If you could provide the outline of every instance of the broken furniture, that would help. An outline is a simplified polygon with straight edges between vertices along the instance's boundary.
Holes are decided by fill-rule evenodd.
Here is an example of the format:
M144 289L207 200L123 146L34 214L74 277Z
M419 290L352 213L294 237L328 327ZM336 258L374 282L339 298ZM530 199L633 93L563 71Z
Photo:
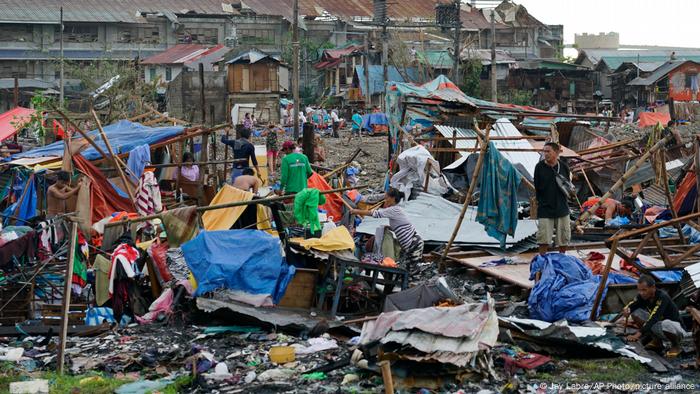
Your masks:
M399 288L403 290L408 288L408 272L400 268L395 268L372 264L367 264L331 256L328 264L325 268L325 273L320 282L322 287L333 284L334 288L333 302L331 307L330 314L331 318L335 317L337 313L342 293L347 291L351 285L361 282L367 282L372 290L376 289L376 285L383 285L384 289L381 295L380 303L383 303L385 297L394 288ZM323 307L327 293L322 290L319 301L318 306ZM347 276L353 279L348 282L344 281ZM381 305L378 305L378 310L381 310Z

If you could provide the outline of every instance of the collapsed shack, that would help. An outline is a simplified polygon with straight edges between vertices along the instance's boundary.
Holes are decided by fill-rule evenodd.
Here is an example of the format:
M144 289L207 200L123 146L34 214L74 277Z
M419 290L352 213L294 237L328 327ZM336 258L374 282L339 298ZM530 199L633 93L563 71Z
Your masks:
M394 84L387 93L389 184L411 196L400 208L427 246L419 263L408 270L386 219L375 217L357 218L352 209L377 209L386 196L367 188L353 161L363 152L362 146L335 168L315 167L305 189L296 194L272 196L263 146L255 146L264 182L258 195L227 185L233 161L217 142L232 126L190 126L154 111L104 127L93 113L98 129L71 137L70 141L23 152L5 164L4 224L0 256L21 256L1 261L3 274L0 337L14 337L0 345L0 355L24 368L57 368L79 374L93 369L110 374L140 371L136 383L158 389L185 375L193 378L188 389L294 390L298 385L317 392L327 381L370 391L413 388L446 389L500 387L504 381L527 370L552 371L558 357L626 357L656 372L673 371L678 365L620 338L619 313L634 297L638 275L649 272L682 308L697 289L697 188L696 158L674 136L660 129L619 137L610 118L555 113L470 98L443 76L426 85ZM574 177L578 198L569 202L578 227L568 254L535 254L537 207L532 179L543 143L559 140ZM55 171L64 168L90 183L65 215L45 220L35 214L46 210L45 195ZM635 222L613 226L596 216L602 200L636 191L646 210ZM182 177L184 152L193 152L199 172L195 180ZM312 151L313 134L305 130L305 151ZM489 182L507 171L508 182ZM70 125L71 119L57 112Z

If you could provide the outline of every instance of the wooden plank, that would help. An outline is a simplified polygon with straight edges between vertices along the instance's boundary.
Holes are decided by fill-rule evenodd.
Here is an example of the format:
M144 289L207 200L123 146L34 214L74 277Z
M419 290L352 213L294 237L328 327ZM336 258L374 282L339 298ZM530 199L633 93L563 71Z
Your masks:
M75 251L77 243L77 222L73 222L71 231L68 256L69 256L64 280L65 284L63 296L63 315L60 330L60 341L58 353L57 369L59 374L62 374L64 369L66 340L68 324L68 315L72 290L72 279L75 255Z

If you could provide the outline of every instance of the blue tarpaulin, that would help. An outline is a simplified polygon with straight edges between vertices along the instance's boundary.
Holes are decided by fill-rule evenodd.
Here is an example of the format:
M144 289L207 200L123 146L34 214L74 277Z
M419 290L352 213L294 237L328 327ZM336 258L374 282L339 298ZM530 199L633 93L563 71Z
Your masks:
M183 245L182 249L185 260L197 282L196 296L219 289L228 289L240 292L245 302L270 298L276 305L283 295L289 282L295 271L294 266L288 266L282 257L280 240L264 232L253 230L226 230L201 232L197 237Z
M376 124L379 125L388 125L388 119L385 114L380 112L381 113L373 113L365 114L363 117L362 129L371 130L372 126Z
M504 249L507 235L514 236L518 220L518 202L517 191L522 177L509 160L505 159L498 150L494 142L489 142L489 146L484 158L483 166L481 172L481 180L480 195L476 219L480 223L484 225L488 235L498 240L502 249Z
M104 127L105 133L116 155L117 154L126 153L138 146L144 144L152 145L172 137L182 134L185 129L181 126L158 127L156 128L146 126L126 120L123 120ZM64 141L57 141L57 142L25 152L14 154L12 158L55 156L62 157L64 152ZM88 134L104 152L108 152L104 142L101 137L98 130L92 130ZM91 145L81 153L88 160L95 160L102 157ZM77 136L73 140L80 140L81 138Z
M369 90L371 95L385 92L384 91L383 66L379 65L369 65ZM418 80L418 74L416 69L412 67L405 68L405 74L412 81L406 81L400 71L394 66L389 66L387 69L387 82L410 82ZM359 87L363 96L366 96L366 88L364 66L358 65L355 68L355 75L356 75Z
M540 281L535 284L528 299L528 304L531 318L551 322L565 319L571 322L581 322L589 319L598 285L601 276L593 275L588 267L579 259L573 256L557 253L549 253L543 256L538 254L531 262L530 273L530 280L534 280L537 272L541 272ZM605 298L606 286L603 296Z

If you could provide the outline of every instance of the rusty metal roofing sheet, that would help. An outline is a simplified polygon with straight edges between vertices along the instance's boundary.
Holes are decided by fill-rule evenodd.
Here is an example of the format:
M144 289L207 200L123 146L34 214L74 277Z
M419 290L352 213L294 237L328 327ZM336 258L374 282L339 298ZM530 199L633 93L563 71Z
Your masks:
M60 7L64 6L64 22L81 22L142 23L146 20L139 16L139 12L161 13L167 16L192 12L202 14L224 14L221 0L134 0L112 1L90 0L65 0L61 1L47 0L22 1L18 0L2 0L0 7L0 22L51 23L58 24L60 19Z
M313 17L330 16L344 20L361 19L371 19L374 13L373 0L299 0L300 16ZM390 19L404 21L408 20L415 21L433 21L435 17L435 6L446 1L434 0L414 0L410 1L388 1L387 12ZM256 13L262 15L279 15L289 20L293 19L292 8L293 0L245 0L242 4ZM485 29L491 26L478 9L464 6L460 12L464 29Z
M208 47L204 45L194 44L179 44L181 45L176 45L163 52L147 58L142 61L142 64L178 64L185 63L192 60L198 56L205 53L208 49Z

